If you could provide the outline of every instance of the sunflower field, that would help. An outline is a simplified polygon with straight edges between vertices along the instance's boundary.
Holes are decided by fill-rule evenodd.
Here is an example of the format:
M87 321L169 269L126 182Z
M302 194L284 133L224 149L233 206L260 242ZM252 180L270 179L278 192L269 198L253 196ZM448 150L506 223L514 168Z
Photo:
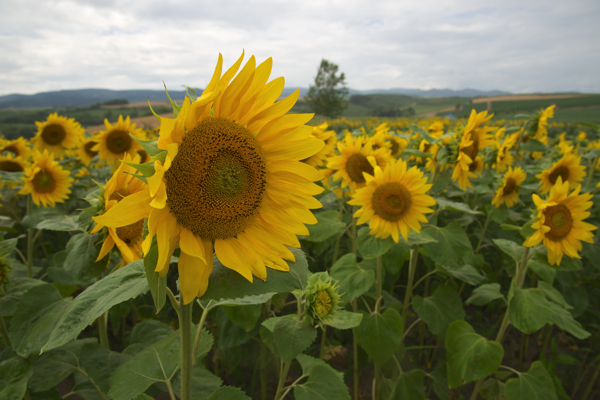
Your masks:
M171 100L174 118L156 116L161 126L153 130L140 129L123 115L92 136L76 120L53 113L38 123L33 139L1 140L0 151L0 399L75 399L96 400L191 399L230 400L253 399L544 400L600 398L600 246L598 242L600 175L600 125L551 123L554 106L508 121L493 119L492 113L471 111L469 118L335 120L312 125L313 114L290 114L300 91L280 100L284 78L270 79L272 58L260 63L243 55L224 72L221 54L210 82L201 94L190 89L182 105Z

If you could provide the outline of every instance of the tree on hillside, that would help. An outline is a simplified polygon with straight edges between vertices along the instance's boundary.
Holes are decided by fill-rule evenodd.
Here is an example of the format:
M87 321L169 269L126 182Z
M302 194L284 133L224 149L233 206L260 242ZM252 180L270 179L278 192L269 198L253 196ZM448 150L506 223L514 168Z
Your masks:
M338 75L339 66L324 59L323 59L318 70L318 74L315 78L315 86L311 85L308 94L305 99L310 108L317 114L332 118L339 117L348 106L347 96L349 92L346 85L344 72Z

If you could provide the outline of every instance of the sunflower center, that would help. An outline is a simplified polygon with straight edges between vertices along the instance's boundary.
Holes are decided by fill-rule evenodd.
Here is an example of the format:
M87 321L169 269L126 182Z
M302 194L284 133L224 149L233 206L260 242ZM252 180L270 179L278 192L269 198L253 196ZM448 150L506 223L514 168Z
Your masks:
M150 157L149 156L145 151L146 150L141 149L137 151L137 153L140 157L140 164L148 162Z
M23 167L22 169L21 165L16 162L7 160L0 162L0 171L13 172L23 172Z
M479 137L474 131L471 135L472 144L462 150L462 152L466 154L470 158L474 161L478 153L479 149Z
M51 174L45 171L40 171L33 177L32 183L37 193L49 193L53 192L56 187L56 182Z
M480 167L480 163L479 163L476 158L472 163L469 164L469 171L472 172L478 172Z
M13 156L19 156L19 152L16 146L12 145L10 145L6 147L1 151L4 152L9 152L13 154L15 155Z
M98 153L97 151L93 151L92 149L97 143L98 142L90 141L84 145L84 150L87 155L92 158L96 156Z
M564 166L560 166L552 170L552 172L550 173L548 178L550 182L554 185L556 182L559 176L562 178L563 183L568 181L569 175L570 175L568 167Z
M49 145L58 145L62 143L66 136L66 132L63 126L56 124L48 124L43 130L41 135L45 143Z
M391 143L391 154L394 155L398 152L400 146L399 145L395 140L392 140Z
M567 207L562 204L557 204L559 205L549 207L544 210L545 221L544 224L552 229L549 232L545 233L545 236L555 242L561 241L568 235L572 228L573 224L573 219L571 213Z
M316 294L315 303L315 309L317 314L321 317L326 317L331 312L332 306L332 300L330 294L326 290L322 290Z
M516 191L518 192L520 190L514 178L510 177L512 178L508 178L504 186L503 191L503 196L506 196L511 194Z
M346 170L350 178L353 182L360 183L364 183L365 179L363 175L363 171L373 176L374 169L365 156L359 153L355 153L350 156L347 161L346 166Z
M109 151L115 154L120 154L126 152L131 148L132 144L132 140L127 131L119 130L112 130L108 135L106 139L106 145Z
M412 203L411 199L411 195L408 189L403 185L398 182L389 182L378 187L374 192L372 196L372 204L375 214L387 221L394 222L398 221L403 218L405 214L409 211Z
M127 244L132 244L130 243L137 241L135 240L141 239L144 225L144 219L143 219L135 223L125 226L117 228L116 233L117 231L117 236Z
M167 201L179 224L193 232L198 237L208 240L222 239L234 237L239 233L243 232L258 212L262 203L266 186L266 164L260 144L251 132L232 121L217 117L211 117L202 121L192 130L187 132L182 142L169 170L165 173L167 184Z

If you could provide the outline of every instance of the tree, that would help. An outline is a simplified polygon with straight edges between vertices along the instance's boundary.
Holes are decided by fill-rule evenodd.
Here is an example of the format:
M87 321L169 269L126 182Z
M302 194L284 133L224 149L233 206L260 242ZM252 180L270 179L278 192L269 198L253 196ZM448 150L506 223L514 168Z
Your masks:
M318 70L318 74L315 78L315 86L311 85L305 100L309 107L317 114L323 115L329 118L335 118L341 115L344 110L348 107L347 97L349 92L346 85L344 72L337 76L339 66L324 59L323 59Z

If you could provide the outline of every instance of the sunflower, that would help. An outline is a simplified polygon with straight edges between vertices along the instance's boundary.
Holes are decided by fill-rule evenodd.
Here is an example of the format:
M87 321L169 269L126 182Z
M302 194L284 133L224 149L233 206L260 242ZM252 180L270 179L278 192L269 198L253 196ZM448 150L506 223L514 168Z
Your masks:
M560 265L564 253L573 258L580 258L578 252L582 250L581 240L593 244L593 234L590 232L598 228L583 221L591 214L587 211L593 204L591 200L593 196L589 193L579 194L582 186L578 185L569 195L569 183L562 181L562 177L559 176L547 199L543 200L534 193L533 200L537 208L537 221L531 226L536 231L524 242L524 246L531 247L543 242L548 252L548 260L551 265Z
M42 203L43 207L49 206L55 208L55 203L61 203L68 198L68 194L71 193L70 188L73 180L69 175L69 171L62 168L59 164L46 149L42 154L38 150L34 150L33 159L33 164L25 170L25 176L23 177L24 187L19 192L19 194L31 194L33 202L38 206Z
M388 149L381 148L377 150L379 159L375 156L370 140L363 144L363 139L360 137L354 137L347 135L342 142L338 142L337 147L341 155L335 156L330 158L326 168L336 171L333 176L334 181L342 180L341 184L342 188L350 187L350 192L353 193L359 188L364 187L366 180L362 173L373 174L374 168L378 165L378 161L384 163L388 161L381 155L390 154Z
M45 122L35 122L38 129L37 135L33 138L34 144L34 149L40 152L47 150L49 154L55 157L59 157L66 153L67 151L77 147L79 143L82 139L84 134L84 130L79 123L72 118L68 118L61 116L55 113L49 115Z
M148 188L126 197L101 216L95 218L96 222L115 228L130 225L148 216L148 233L141 247L146 255L150 249L152 241L156 235L159 255L156 270L162 276L166 276L171 256L177 247L181 250L178 267L180 286L184 305L205 293L212 268L213 247L223 266L236 271L251 282L255 276L263 280L267 278L267 267L283 271L290 270L285 260L295 261L294 255L286 246L301 247L295 235L309 235L306 225L318 222L309 209L322 207L313 196L324 190L311 182L322 179L322 174L312 167L299 161L310 157L322 149L324 142L312 136L312 127L303 125L313 118L312 114L286 114L298 99L299 89L281 101L276 102L284 87L284 78L278 78L267 83L272 67L271 57L258 66L253 55L235 77L243 58L243 53L236 63L221 76L223 59L220 54L215 72L203 94L192 104L187 96L176 119L162 118L158 148L164 151L154 164L155 174L148 179Z
M502 185L496 192L491 204L498 208L505 203L509 207L511 207L519 200L520 186L526 179L526 174L521 167L516 167L513 171L513 167L509 167L503 178Z
M98 156L98 151L91 150L98 144L95 138L90 138L82 141L78 148L78 157L81 162L87 166L89 166L92 161L97 154Z
M406 241L411 230L420 232L420 222L428 222L424 214L434 212L429 208L437 203L433 198L425 194L433 185L426 184L427 178L423 178L423 173L416 166L407 171L407 164L403 159L390 163L383 171L379 166L375 167L373 175L365 174L367 182L365 187L357 190L349 204L362 207L353 215L358 219L357 224L362 224L368 221L371 229L370 234L374 235L379 238L386 238L391 235L393 240L398 243L400 233Z
M125 152L132 157L142 148L130 135L140 139L145 139L146 134L142 128L136 128L136 123L131 123L128 115L124 121L122 115L119 115L117 122L113 126L106 118L104 122L107 130L99 132L95 139L97 143L91 150L98 152L100 160L105 160L114 165L118 160L123 159Z
M25 158L21 156L15 157L9 152L4 155L0 155L0 171L11 172L24 172L28 168L29 164ZM4 187L5 183L9 187L15 187L19 183L15 182L10 183L0 182L0 187Z
M99 255L96 261L98 261L105 257L116 244L122 256L122 266L142 258L142 236L144 224L144 218L141 219L129 225L116 228L107 227L108 233L105 239ZM129 196L147 189L147 185L140 179L134 176L137 170L125 163L121 163L117 170L107 183L104 190L104 207L106 212L119 202ZM126 153L124 161L128 162L139 163L139 155L133 159ZM92 234L99 231L105 226L99 223L92 231Z
M391 152L391 157L395 159L399 157L402 151L407 148L408 142L403 138L397 137L393 135L388 133L386 136L386 140L390 143L389 148Z
M514 157L510 151L515 144L519 136L518 133L516 134L506 136L502 143L499 147L498 152L496 158L496 171L500 173L506 171L507 167L511 165L514 161ZM500 129L504 131L504 128Z
M477 155L480 150L493 144L494 142L488 133L495 129L492 127L481 127L481 125L490 119L494 115L487 116L487 111L483 111L478 114L473 109L471 114L460 140L457 161L453 172L452 179L458 181L460 188L464 190L468 187L473 187L468 179L476 176L471 170L471 164L475 162Z
M547 137L548 133L547 129L548 123L548 118L554 118L554 110L555 106L552 105L547 108L539 111L533 118L533 124L531 130L534 138L546 144L548 140Z
M335 132L331 130L327 130L328 126L327 122L323 123L323 124L313 127L313 131L312 133L314 137L325 142L325 145L318 153L303 161L304 162L316 168L326 165L327 159L335 154L335 146L337 142L337 138Z
M15 157L21 157L26 160L31 156L31 148L30 148L27 140L22 137L16 138L18 139L2 142L1 147L0 153L6 153L11 154Z
M540 183L542 186L539 191L543 194L548 193L555 184L559 176L561 177L563 182L568 182L570 189L574 189L584 178L586 176L585 167L580 164L581 158L574 155L569 154L564 156L549 169L543 171L539 174L535 176L540 179Z

